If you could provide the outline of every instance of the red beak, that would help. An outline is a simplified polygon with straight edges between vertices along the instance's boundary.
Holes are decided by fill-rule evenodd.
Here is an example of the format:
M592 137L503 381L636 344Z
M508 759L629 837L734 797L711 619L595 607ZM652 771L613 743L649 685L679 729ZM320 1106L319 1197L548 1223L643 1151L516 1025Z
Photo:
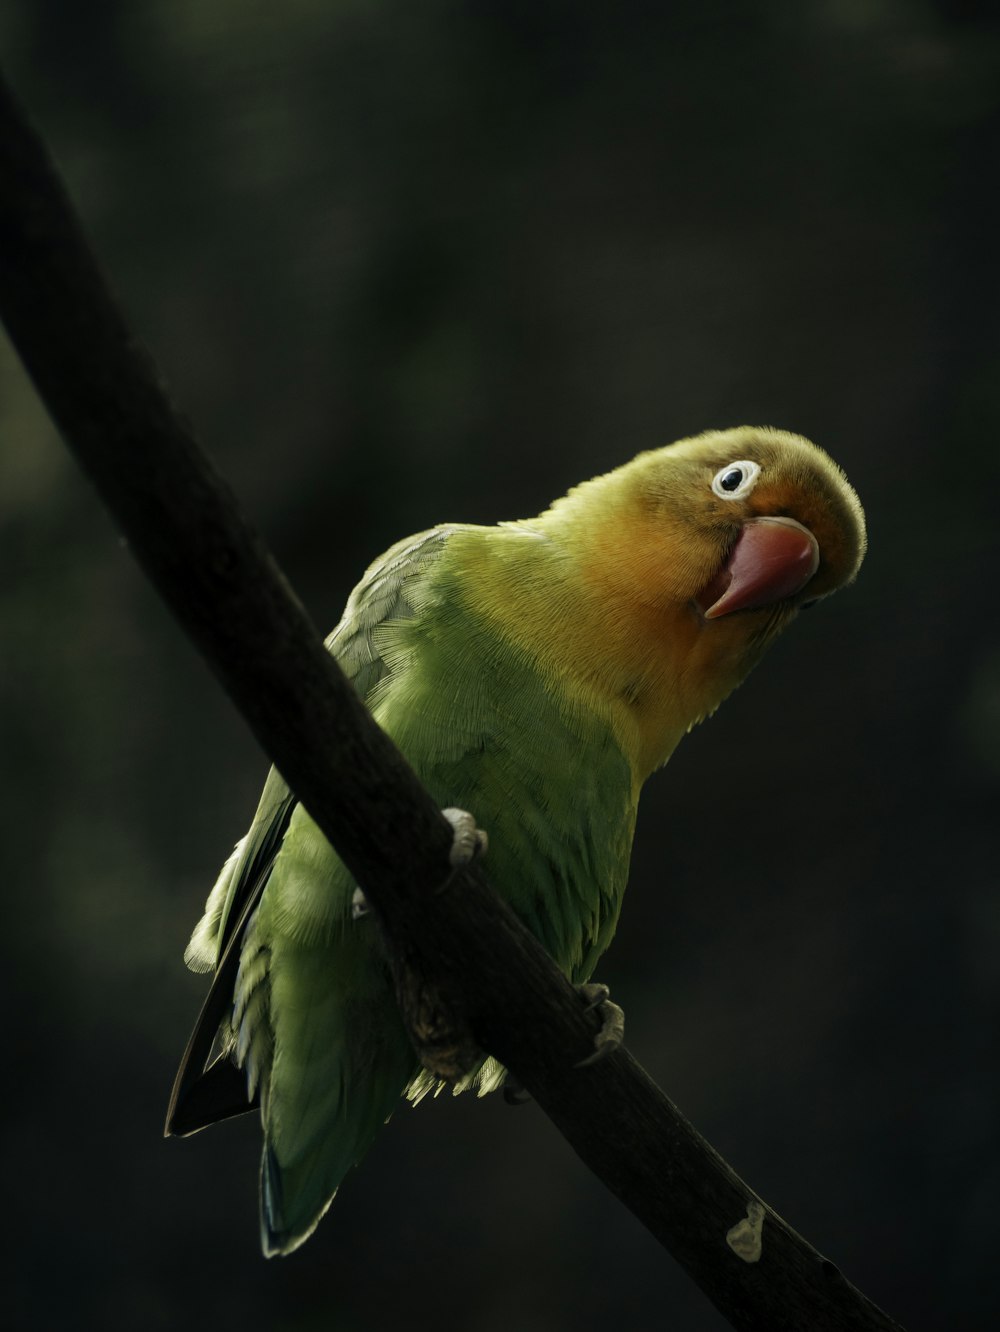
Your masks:
M761 517L745 523L734 547L720 571L695 599L706 619L711 620L736 611L760 608L794 595L813 577L819 564L819 546L813 534L800 523L788 517Z

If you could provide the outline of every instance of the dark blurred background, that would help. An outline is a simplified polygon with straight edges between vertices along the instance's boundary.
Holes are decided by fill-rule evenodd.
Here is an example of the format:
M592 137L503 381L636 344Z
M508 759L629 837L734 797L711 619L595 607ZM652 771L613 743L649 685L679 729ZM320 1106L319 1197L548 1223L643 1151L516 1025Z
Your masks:
M54 147L97 248L175 393L325 630L368 561L398 537L447 519L488 522L535 513L570 484L684 434L748 421L811 435L845 466L869 512L871 550L857 586L801 621L720 714L688 739L645 795L623 925L599 972L628 1011L630 1048L675 1101L777 1210L909 1328L965 1332L996 1327L1000 977L995 801L1000 765L1000 655L996 611L1000 325L1000 32L995 4L970 0L683 0L679 3L176 0L9 0L0 10L0 46L9 75ZM256 1249L257 1126L248 1119L181 1142L160 1139L166 1095L205 982L184 972L180 955L219 865L247 824L268 763L148 586L38 404L8 344L0 341L0 593L5 915L4 1311L18 1328L472 1329L721 1329L724 1323L672 1262L576 1160L536 1107L448 1099L400 1110L303 1252L268 1264Z

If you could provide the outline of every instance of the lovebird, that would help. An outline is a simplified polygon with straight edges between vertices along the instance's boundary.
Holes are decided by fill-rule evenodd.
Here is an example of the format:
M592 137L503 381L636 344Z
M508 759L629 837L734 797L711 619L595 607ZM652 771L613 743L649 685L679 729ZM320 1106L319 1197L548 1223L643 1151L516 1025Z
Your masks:
M615 932L626 884L639 792L688 731L714 711L798 613L854 580L866 550L865 515L838 465L807 439L771 428L741 427L710 432L641 454L621 467L576 486L537 517L490 526L445 524L397 543L367 570L326 643L362 698L442 807L466 809L489 836L484 867L490 881L574 984L586 983ZM403 1096L414 1102L441 1086L417 1061L399 1014L378 928L349 872L276 770L271 769L252 825L223 866L184 956L188 967L216 975L175 1082L166 1133L183 1135L258 1105L264 1134L259 1191L264 1254L288 1254L312 1234L347 1172L360 1161ZM501 1085L505 1071L488 1056L455 1087L485 1094Z

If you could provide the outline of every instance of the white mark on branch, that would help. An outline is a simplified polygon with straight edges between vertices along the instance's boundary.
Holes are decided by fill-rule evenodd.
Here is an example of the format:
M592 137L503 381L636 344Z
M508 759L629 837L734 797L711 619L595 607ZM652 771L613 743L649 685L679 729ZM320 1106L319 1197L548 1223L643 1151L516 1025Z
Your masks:
M370 910L366 897L360 887L356 887L352 896L351 911L351 918L354 922L368 915Z
M747 1215L727 1231L726 1242L736 1255L748 1264L759 1261L762 1251L762 1233L765 1211L764 1205L755 1200L749 1200L747 1206Z

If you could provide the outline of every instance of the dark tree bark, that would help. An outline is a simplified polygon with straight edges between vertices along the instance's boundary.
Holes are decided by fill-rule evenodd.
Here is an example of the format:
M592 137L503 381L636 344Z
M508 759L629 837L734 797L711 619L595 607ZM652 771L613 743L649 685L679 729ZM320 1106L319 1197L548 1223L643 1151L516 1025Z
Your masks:
M367 893L387 937L413 1042L427 1063L449 1075L469 1041L497 1056L527 1088L587 1164L666 1247L735 1328L750 1332L890 1332L896 1325L760 1200L672 1105L624 1049L588 1068L573 1067L590 1049L597 1021L542 949L489 887L480 866L450 871L451 830L403 758L360 703L269 554L172 404L149 356L130 332L102 277L43 145L0 85L0 314L50 413L127 537L138 559L284 776Z

